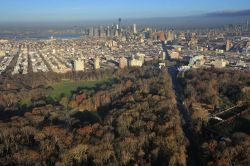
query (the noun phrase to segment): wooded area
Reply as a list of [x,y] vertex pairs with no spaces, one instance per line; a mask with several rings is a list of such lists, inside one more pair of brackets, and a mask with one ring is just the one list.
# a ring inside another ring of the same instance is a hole
[[[182,165],[186,165],[186,140],[181,125],[181,119],[176,105],[176,101],[170,78],[166,70],[153,69],[150,67],[134,68],[119,71],[111,71],[107,73],[88,75],[92,80],[110,76],[115,77],[116,80],[109,84],[104,84],[90,90],[85,88],[81,88],[72,93],[71,97],[62,95],[59,101],[51,104],[44,94],[45,98],[33,101],[39,102],[43,101],[43,103],[33,104],[30,111],[25,111],[22,115],[14,116],[10,116],[10,119],[3,119],[0,124],[0,165],[99,165]],[[11,103],[6,102],[6,97],[2,95],[2,108],[10,106],[15,102]],[[51,76],[52,80],[61,80],[56,76]],[[7,93],[11,91],[16,92],[12,86]],[[41,87],[41,91],[45,89],[45,87]]]
[[[243,71],[208,69],[201,69],[195,70],[195,69],[185,73],[185,78],[181,78],[185,92],[185,104],[189,111],[194,132],[196,133],[197,143],[200,146],[201,158],[203,165],[217,166],[228,165],[250,165],[250,135],[249,137],[250,118],[243,118],[250,115],[237,114],[234,120],[227,123],[223,126],[222,125],[216,134],[211,131],[208,122],[211,114],[217,113],[233,106],[244,104],[246,109],[250,109],[249,103],[250,99],[250,73]],[[230,133],[222,131],[231,130]],[[244,122],[244,126],[240,124]],[[243,131],[242,127],[244,127]]]

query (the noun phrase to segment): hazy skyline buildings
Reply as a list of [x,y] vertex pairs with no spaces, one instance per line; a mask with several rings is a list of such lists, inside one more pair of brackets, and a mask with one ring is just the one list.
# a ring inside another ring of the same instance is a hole
[[87,20],[97,20],[114,19],[118,16],[125,19],[132,18],[141,18],[164,17],[172,17],[189,16],[200,15],[208,13],[214,13],[221,15],[223,15],[228,12],[232,14],[237,11],[246,10],[246,6],[250,6],[250,1],[246,0],[240,0],[236,1],[232,0],[222,0],[218,1],[214,0],[206,1],[192,0],[188,1],[184,0],[173,1],[167,0],[143,0],[134,1],[130,0],[124,1],[119,1],[113,0],[105,1],[95,0],[89,1],[73,0],[75,1],[63,0],[59,1],[55,0],[50,0],[36,1],[36,3],[32,0],[15,0],[7,1],[1,2],[0,11],[0,22],[36,22],[43,21],[41,22],[55,21],[59,22]]
[[[61,0],[60,3],[56,0],[50,0],[38,1],[35,3],[31,0],[25,0],[21,1],[15,0],[1,2],[0,11],[0,27],[4,30],[9,30],[10,26],[12,28],[28,27],[31,28],[35,27],[38,28],[65,28],[74,26],[97,27],[115,24],[110,29],[108,36],[120,36],[121,30],[121,26],[130,26],[135,24],[139,27],[146,26],[163,27],[176,29],[177,28],[199,28],[224,26],[228,24],[241,24],[246,26],[246,20],[250,19],[250,9],[245,7],[250,6],[250,1],[246,0],[238,0],[237,2],[232,0],[225,0],[217,1],[213,0],[207,1],[192,0],[188,1],[182,0],[177,1],[163,0],[145,0],[131,1],[133,0],[121,1],[117,1],[113,0],[105,1],[94,0],[90,1],[86,1],[74,0],[76,1]],[[102,32],[97,32],[96,29],[90,32],[90,36],[97,36]],[[116,28],[118,31],[111,32],[112,28]]]
[[250,30],[249,29],[249,22],[247,18],[246,27],[246,31]]
[[137,34],[137,28],[136,24],[133,24],[133,33],[136,34]]

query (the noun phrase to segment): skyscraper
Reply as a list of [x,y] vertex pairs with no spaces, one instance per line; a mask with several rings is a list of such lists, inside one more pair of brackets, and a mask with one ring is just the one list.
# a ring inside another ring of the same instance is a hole
[[122,19],[120,17],[118,20],[119,24],[118,22],[118,34],[120,37],[121,33],[121,23]]
[[100,33],[98,32],[100,32],[99,29],[100,28],[94,28],[94,35],[95,37],[99,37],[100,35]]
[[173,41],[174,39],[174,34],[173,30],[169,30],[168,32],[167,41]]
[[137,34],[137,28],[135,23],[133,26],[133,33],[136,34]]
[[89,30],[89,37],[93,37],[94,35],[94,28],[92,26]]
[[84,61],[82,60],[74,60],[74,71],[84,71],[84,67],[85,69],[84,65]]
[[100,29],[99,33],[100,31],[100,37],[105,37],[106,35],[105,29],[101,26]]
[[94,61],[94,66],[96,70],[99,69],[100,69],[100,58],[98,57],[96,57]]
[[165,33],[164,32],[160,32],[159,37],[160,41],[165,41]]
[[110,30],[110,34],[112,34],[109,36],[114,37],[115,36],[116,30],[115,26],[113,25],[112,25]]
[[247,18],[246,25],[246,29],[248,32],[249,24],[248,20]]
[[119,27],[120,28],[118,28],[120,32],[121,30],[121,23],[122,19],[120,18],[118,19],[119,25],[118,23]]
[[110,37],[111,35],[111,31],[109,25],[107,28],[107,37]]
[[229,51],[233,46],[233,44],[231,40],[227,40],[226,43],[226,51]]

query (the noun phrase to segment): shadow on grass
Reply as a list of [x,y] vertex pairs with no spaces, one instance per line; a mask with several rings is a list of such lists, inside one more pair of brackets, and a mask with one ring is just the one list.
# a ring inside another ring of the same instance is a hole
[[87,92],[91,94],[93,94],[101,90],[106,90],[112,87],[113,84],[115,84],[119,83],[119,79],[118,78],[114,78],[112,79],[111,79],[102,83],[98,83],[94,85],[96,86],[92,87],[87,87],[81,86],[83,87],[79,87],[76,89],[77,90],[71,91],[71,97],[74,94],[79,94],[81,92]]
[[32,110],[33,109],[25,104],[26,105],[22,105],[20,108],[20,106],[16,107],[12,107],[8,108],[0,107],[0,120],[3,121],[9,121],[12,117],[17,116],[22,116],[27,112],[31,112]]
[[[5,108],[1,106],[0,107],[0,120],[3,121],[9,121],[11,117],[18,116],[23,116],[26,112],[30,112],[34,109],[32,108],[41,107],[50,104],[54,106],[60,106],[59,102],[62,97],[66,96],[63,92],[58,99],[54,99],[54,98],[50,96],[48,97],[44,97],[35,101],[34,100],[29,104],[19,104],[19,105],[12,108]],[[93,87],[78,87],[75,91],[71,91],[71,96],[72,96],[83,91],[88,93],[93,94],[101,90],[105,90],[108,89],[114,84],[119,82],[119,79],[115,78],[114,78],[102,83],[98,83]],[[83,112],[79,112],[75,115],[74,116],[82,122],[85,123],[96,123],[102,121],[103,117],[106,116],[102,113],[106,111],[100,111],[94,112],[87,111]],[[100,108],[100,110],[106,110],[110,107],[108,106],[106,107]],[[54,88],[50,87],[48,88],[51,90]]]
[[5,121],[9,121],[12,117],[17,116],[23,116],[25,113],[30,112],[34,109],[32,108],[41,107],[42,107],[49,104],[56,106],[57,106],[60,104],[56,101],[52,99],[54,98],[48,97],[44,97],[37,100],[32,100],[30,104],[20,104],[12,107],[6,108],[5,108],[2,106],[0,106],[0,120]]

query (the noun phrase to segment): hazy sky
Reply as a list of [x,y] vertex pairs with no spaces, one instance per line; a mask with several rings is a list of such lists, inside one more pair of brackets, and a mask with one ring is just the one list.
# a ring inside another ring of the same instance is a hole
[[119,17],[126,18],[134,18],[157,17],[163,17],[184,16],[197,15],[211,12],[224,11],[231,11],[242,10],[250,8],[250,0],[0,0],[0,22],[12,22],[35,21],[37,22],[42,21],[68,21],[106,19],[114,19]]

